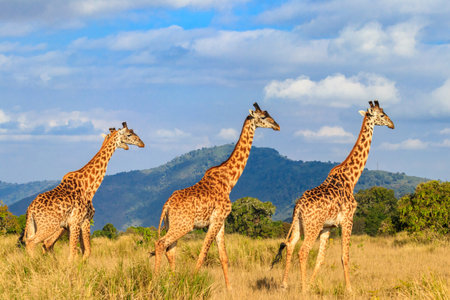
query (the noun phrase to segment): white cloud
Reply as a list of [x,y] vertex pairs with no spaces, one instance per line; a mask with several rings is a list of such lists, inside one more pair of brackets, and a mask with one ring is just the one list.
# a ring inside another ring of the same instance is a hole
[[299,130],[294,133],[295,136],[301,136],[308,140],[317,141],[322,141],[332,143],[350,143],[356,140],[352,134],[345,131],[342,127],[336,126],[322,126],[318,131],[304,130]]
[[450,128],[444,128],[446,129],[442,129],[440,132],[440,134],[450,134]]
[[242,62],[244,64],[257,62],[264,65],[268,61],[272,64],[301,63],[299,62],[307,63],[318,62],[326,58],[328,42],[324,41],[310,41],[302,40],[296,33],[279,30],[271,29],[255,29],[257,30],[239,31],[218,31],[214,35],[198,38],[193,42],[192,49],[201,56],[210,57]]
[[172,129],[174,130],[168,129],[160,129],[156,131],[156,135],[161,138],[172,139],[177,138],[181,138],[188,137],[192,134],[188,133],[187,133],[177,128]]
[[305,76],[301,76],[295,79],[287,79],[283,81],[278,81],[274,80],[264,87],[265,98],[274,98],[291,99],[306,104],[311,104],[340,107],[347,107],[355,104],[359,104],[363,101],[374,99],[378,99],[383,105],[399,102],[399,93],[396,88],[394,82],[384,77],[373,74],[361,74],[347,78],[345,75],[337,74],[316,82]]
[[0,124],[3,123],[9,122],[10,120],[10,118],[4,111],[0,110]]
[[431,101],[427,102],[430,107],[431,111],[435,113],[435,114],[450,113],[450,79],[447,79],[442,86],[434,90],[431,94]]
[[235,140],[238,138],[239,134],[235,129],[231,128],[222,128],[219,133],[218,136],[223,139],[226,140]]
[[450,139],[446,139],[437,145],[440,147],[449,147],[450,149]]
[[47,47],[46,43],[39,43],[35,45],[21,45],[20,43],[16,42],[4,42],[0,43],[0,52],[29,52],[43,50]]
[[8,137],[13,140],[52,139],[53,136],[56,139],[62,138],[68,141],[76,141],[81,139],[88,140],[92,140],[94,136],[98,136],[102,132],[107,132],[107,129],[122,124],[116,116],[117,112],[100,110],[84,111],[72,111],[70,112],[53,109],[52,110],[36,111],[28,111],[17,113],[10,112],[6,113],[0,110],[0,124],[9,122],[1,128],[4,141]]
[[418,139],[408,139],[398,143],[389,143],[385,142],[380,145],[381,149],[392,150],[422,150],[428,148],[429,144]]
[[13,141],[17,142],[28,141],[41,141],[64,142],[70,142],[93,141],[100,141],[103,139],[101,135],[42,135],[20,134],[14,134],[16,135],[8,134],[3,134],[3,131],[0,130],[0,141]]
[[331,42],[330,47],[334,53],[336,51],[342,52],[357,53],[384,57],[393,54],[401,56],[410,56],[415,55],[416,37],[421,27],[420,25],[412,22],[406,23],[401,23],[388,27],[384,31],[381,24],[376,22],[366,24],[360,28],[352,26],[344,28],[338,37]]

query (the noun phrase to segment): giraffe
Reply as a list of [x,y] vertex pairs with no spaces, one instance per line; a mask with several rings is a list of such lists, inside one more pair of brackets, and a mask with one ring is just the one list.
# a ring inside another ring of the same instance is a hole
[[342,262],[347,292],[352,292],[349,276],[349,244],[353,221],[353,217],[357,204],[353,196],[353,190],[363,170],[367,160],[371,144],[374,126],[379,125],[394,129],[394,124],[375,100],[375,105],[369,100],[370,108],[366,111],[358,111],[364,117],[358,139],[348,156],[343,162],[332,169],[322,184],[305,192],[297,201],[293,211],[292,224],[285,241],[281,244],[277,256],[273,262],[271,267],[281,259],[282,250],[287,247],[286,264],[282,284],[282,288],[287,288],[287,281],[293,250],[303,230],[304,240],[299,252],[302,286],[302,292],[306,293],[307,289],[306,276],[306,267],[308,254],[318,235],[320,236],[320,245],[315,267],[310,282],[313,281],[324,261],[325,251],[331,228],[340,225],[342,230]]
[[81,169],[66,174],[59,185],[52,190],[39,194],[28,207],[26,225],[21,240],[25,244],[27,252],[32,256],[35,245],[43,241],[43,252],[51,250],[54,244],[65,230],[69,230],[69,246],[70,250],[69,261],[73,261],[77,250],[76,246],[79,238],[84,260],[90,256],[90,221],[93,217],[95,212],[92,202],[95,193],[101,184],[104,177],[109,160],[117,148],[129,149],[129,145],[136,145],[141,148],[145,145],[132,129],[128,129],[126,122],[122,122],[123,128],[118,130],[111,128],[109,134],[105,136],[102,146],[96,155]]
[[[199,182],[192,186],[184,189],[175,191],[166,202],[163,207],[158,230],[158,239],[155,244],[155,251],[150,254],[155,256],[155,275],[159,272],[162,254],[165,253],[172,271],[175,267],[175,255],[177,240],[195,228],[201,228],[209,226],[195,269],[197,272],[202,265],[212,242],[215,237],[218,247],[219,255],[224,275],[226,287],[231,288],[228,278],[228,260],[225,246],[224,233],[224,223],[231,210],[230,192],[237,182],[245,167],[251,148],[256,127],[271,128],[277,131],[281,129],[267,111],[261,111],[257,103],[254,103],[255,111],[250,110],[250,114],[245,119],[239,139],[233,151],[228,159],[218,166],[210,168]],[[160,238],[160,230],[163,220],[168,230],[166,235]]]

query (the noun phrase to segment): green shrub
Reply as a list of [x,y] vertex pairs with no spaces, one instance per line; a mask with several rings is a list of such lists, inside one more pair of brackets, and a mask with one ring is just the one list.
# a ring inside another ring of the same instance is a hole
[[403,227],[410,233],[420,234],[422,232],[432,231],[441,234],[449,234],[450,191],[450,182],[429,181],[418,185],[414,194],[407,195],[401,198],[398,205],[399,215],[399,219]]

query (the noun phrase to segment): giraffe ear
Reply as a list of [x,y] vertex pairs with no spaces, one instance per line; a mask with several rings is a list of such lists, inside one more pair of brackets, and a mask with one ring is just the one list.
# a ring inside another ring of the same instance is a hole
[[249,111],[250,116],[254,117],[254,110],[253,112],[250,108]]
[[364,117],[366,115],[366,111],[360,110],[359,113]]
[[106,138],[107,135],[102,133],[101,136],[104,138]]

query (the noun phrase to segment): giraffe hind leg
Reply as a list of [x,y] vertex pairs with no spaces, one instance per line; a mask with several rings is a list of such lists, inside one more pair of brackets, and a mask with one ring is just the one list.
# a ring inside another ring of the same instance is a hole
[[65,231],[65,229],[64,228],[60,228],[56,231],[49,237],[43,241],[43,251],[44,253],[53,251],[54,244],[55,244],[58,239],[62,236]]
[[288,275],[291,263],[293,251],[294,251],[295,246],[300,238],[300,221],[299,221],[295,223],[288,241],[286,244],[286,262],[285,269],[282,282],[282,286],[283,288],[287,288],[288,284],[287,283]]
[[169,263],[170,268],[173,272],[175,269],[175,263],[176,251],[177,243],[176,241],[170,245],[167,249],[165,253],[166,256]]
[[[172,222],[165,236],[164,236],[155,242],[155,249],[154,253],[155,257],[155,267],[154,271],[157,275],[159,272],[161,260],[163,253],[166,253],[167,248],[176,242],[180,238],[189,232],[193,229],[193,222]],[[168,254],[171,256],[174,252]],[[169,249],[169,253],[172,249]],[[169,262],[170,264],[170,259]]]

